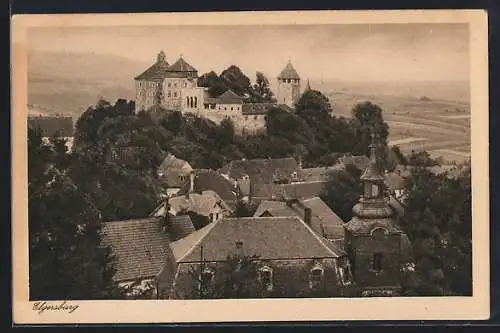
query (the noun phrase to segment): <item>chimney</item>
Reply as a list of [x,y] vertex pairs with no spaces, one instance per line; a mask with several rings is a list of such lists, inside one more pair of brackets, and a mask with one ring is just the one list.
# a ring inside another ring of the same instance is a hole
[[311,226],[312,210],[311,208],[307,207],[304,210],[304,222],[309,226]]

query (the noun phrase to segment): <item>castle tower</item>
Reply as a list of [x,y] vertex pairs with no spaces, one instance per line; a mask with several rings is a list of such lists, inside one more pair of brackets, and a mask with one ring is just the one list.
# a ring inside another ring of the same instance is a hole
[[157,55],[156,62],[139,75],[134,78],[135,82],[136,95],[135,98],[135,111],[146,110],[156,105],[160,105],[163,103],[162,86],[163,79],[169,66],[164,52],[160,51]]
[[359,201],[353,208],[354,216],[345,226],[345,249],[349,256],[352,266],[352,271],[355,282],[360,288],[363,296],[393,296],[398,294],[401,288],[400,283],[401,243],[402,233],[393,219],[393,213],[384,196],[384,177],[378,166],[377,155],[377,147],[373,134],[370,149],[371,154],[369,164],[360,179],[363,184],[364,192]]
[[277,98],[278,104],[285,104],[293,108],[300,97],[300,78],[297,72],[289,61],[285,68],[281,72],[278,76],[278,85]]

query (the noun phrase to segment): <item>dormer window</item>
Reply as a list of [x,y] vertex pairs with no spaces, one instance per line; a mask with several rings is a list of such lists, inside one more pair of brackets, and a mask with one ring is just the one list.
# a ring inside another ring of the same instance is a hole
[[318,264],[317,264],[310,270],[309,285],[310,289],[319,289],[323,281],[324,270],[322,266]]
[[272,291],[273,289],[273,272],[271,268],[267,266],[263,266],[259,271],[259,282],[260,282],[263,289],[267,291]]

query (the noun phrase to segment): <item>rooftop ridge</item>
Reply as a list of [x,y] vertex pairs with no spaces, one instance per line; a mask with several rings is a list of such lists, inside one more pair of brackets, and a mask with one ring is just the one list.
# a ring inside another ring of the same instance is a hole
[[[221,219],[209,224],[203,228],[200,229],[194,232],[200,232],[200,234],[202,230],[205,232],[204,235],[193,244],[189,250],[185,252],[185,254],[176,262],[182,262],[182,260],[190,255],[197,246],[197,245],[201,243],[206,236],[210,233],[210,231],[224,219]],[[191,234],[192,235],[195,233]]]

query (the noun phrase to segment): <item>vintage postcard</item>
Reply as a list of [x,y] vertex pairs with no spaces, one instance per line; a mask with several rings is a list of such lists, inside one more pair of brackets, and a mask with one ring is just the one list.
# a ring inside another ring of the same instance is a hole
[[330,11],[53,15],[20,15],[12,18],[13,238],[13,319],[16,324],[83,323],[157,323],[348,320],[472,320],[489,318],[488,37],[486,12],[477,10],[423,10],[415,11]]

